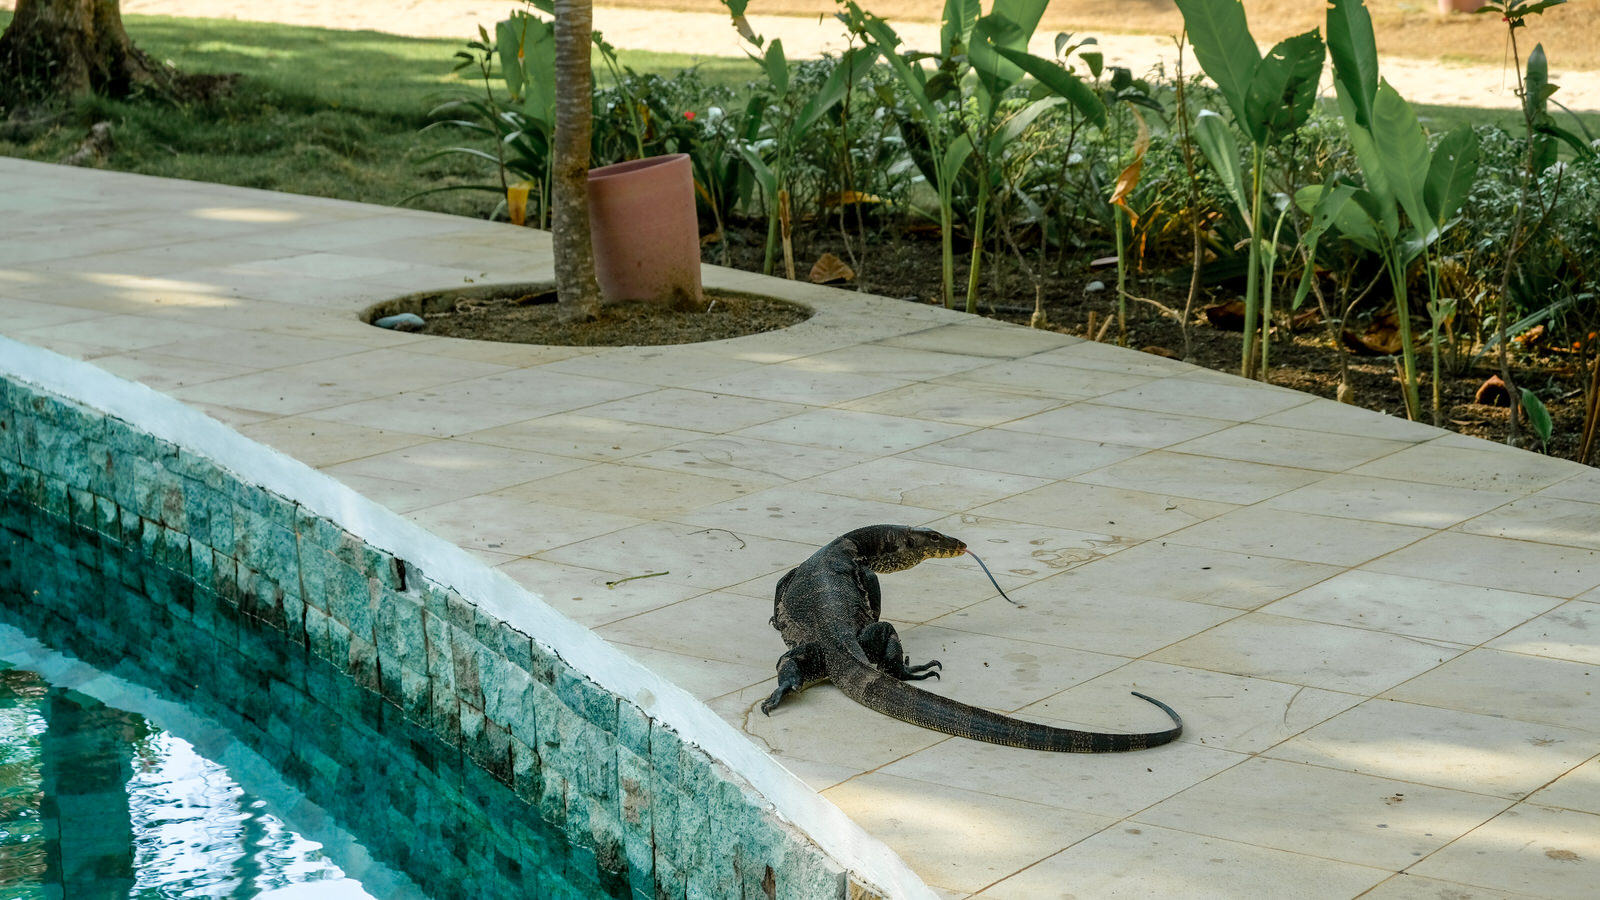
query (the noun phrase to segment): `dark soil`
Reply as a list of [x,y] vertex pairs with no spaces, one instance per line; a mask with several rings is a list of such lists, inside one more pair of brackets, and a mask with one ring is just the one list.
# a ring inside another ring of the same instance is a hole
[[453,337],[506,342],[569,346],[635,346],[676,344],[720,340],[783,328],[808,319],[811,313],[807,308],[764,298],[707,291],[705,305],[669,306],[653,303],[610,304],[603,306],[598,319],[569,322],[550,291],[516,296],[458,300],[452,310],[425,314],[427,333]]
[[[654,345],[716,340],[785,327],[806,318],[809,312],[787,304],[745,296],[720,296],[704,310],[673,310],[646,304],[607,306],[599,322],[567,323],[547,294],[459,301],[453,311],[427,314],[428,333],[491,340],[558,345]],[[989,257],[984,266],[979,313],[993,318],[1117,343],[1115,266],[1094,267],[1092,252],[1080,257],[1051,262],[1037,282],[1014,260]],[[1128,303],[1126,345],[1220,371],[1238,372],[1241,354],[1240,332],[1211,324],[1204,308],[1241,296],[1242,288],[1225,285],[1203,291],[1190,311],[1187,349],[1180,321],[1189,291],[1180,272],[1181,286],[1153,276],[1133,279],[1128,293],[1145,299]],[[857,273],[851,282],[836,286],[924,303],[940,302],[940,248],[935,234],[888,232],[864,254],[847,246],[835,231],[796,242],[797,273],[803,279],[823,253],[834,253]],[[1523,419],[1522,445],[1568,459],[1576,458],[1585,414],[1584,374],[1577,358],[1540,347],[1517,346],[1512,372],[1517,384],[1534,390],[1545,403],[1555,424],[1549,447],[1541,447]],[[1266,381],[1327,398],[1337,398],[1342,355],[1325,325],[1311,316],[1275,328]],[[1465,359],[1442,379],[1442,425],[1457,432],[1501,442],[1507,440],[1509,405],[1475,402],[1480,388],[1498,369],[1492,353],[1475,362]],[[1367,354],[1348,358],[1349,402],[1398,417],[1405,414],[1396,356]],[[737,268],[760,271],[764,230],[733,231],[726,260]],[[1423,377],[1423,421],[1431,421],[1431,381]],[[704,261],[723,264],[723,247],[709,245]],[[967,274],[964,251],[957,269],[958,292],[964,290]],[[1432,371],[1426,348],[1419,348],[1419,367]],[[1354,322],[1351,329],[1364,330],[1366,322]]]

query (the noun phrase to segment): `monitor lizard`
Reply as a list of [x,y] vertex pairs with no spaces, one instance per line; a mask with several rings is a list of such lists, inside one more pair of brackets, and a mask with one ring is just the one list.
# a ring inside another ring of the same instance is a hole
[[905,682],[939,676],[940,661],[910,666],[893,625],[880,620],[882,597],[877,574],[906,570],[927,559],[956,557],[970,552],[962,541],[929,529],[895,525],[876,525],[852,530],[828,543],[778,581],[772,623],[790,649],[777,660],[778,687],[760,707],[768,716],[787,695],[829,679],[847,696],[871,709],[898,719],[949,734],[1004,745],[1050,751],[1094,753],[1136,750],[1162,745],[1179,738],[1183,725],[1179,714],[1162,701],[1134,692],[1169,715],[1175,726],[1165,731],[1135,734],[1098,733],[1031,723],[925,691]]

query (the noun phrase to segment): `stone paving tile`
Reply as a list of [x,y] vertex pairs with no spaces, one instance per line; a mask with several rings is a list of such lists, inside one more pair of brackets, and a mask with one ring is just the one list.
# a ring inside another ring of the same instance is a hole
[[1489,647],[1526,654],[1600,665],[1600,603],[1579,600],[1566,603],[1510,631],[1488,643]]
[[1120,537],[1144,540],[1170,533],[1236,508],[1233,504],[1188,499],[1105,486],[1065,481],[1055,481],[975,509],[977,514],[999,518],[1069,527],[1101,530]]
[[1031,434],[982,429],[911,449],[901,454],[907,458],[948,465],[964,465],[974,468],[1048,479],[1069,478],[1137,456],[1142,451],[1138,448],[1096,441],[1082,440],[1045,434]]
[[1311,470],[1180,454],[1157,450],[1134,456],[1122,462],[1077,475],[1074,480],[1110,486],[1241,505],[1256,503],[1317,481],[1323,474]]
[[846,496],[955,512],[968,510],[975,503],[1007,497],[1050,483],[1044,479],[928,463],[921,463],[900,457],[883,457],[813,477],[798,483],[798,487]]
[[1243,422],[1309,403],[1308,395],[1268,387],[1229,376],[1213,381],[1197,371],[1192,377],[1162,379],[1100,396],[1098,402],[1107,405]]
[[[1179,743],[1250,754],[1260,753],[1358,704],[1363,696],[1254,677],[1168,664],[1142,658],[1019,711],[1022,716],[1107,729],[1161,728],[1161,714],[1129,695],[1133,689],[1165,701],[1185,716],[1185,733]],[[1127,759],[1138,761],[1137,753]]]
[[1600,503],[1569,500],[1546,496],[1534,496],[1517,500],[1463,523],[1459,530],[1470,533],[1600,550]]
[[[964,790],[939,783],[871,773],[826,790],[823,795],[883,840],[932,885],[974,892],[1001,880],[1113,824],[1114,819]],[[1016,822],[1029,822],[1027,829],[1014,828]]]
[[665,470],[701,473],[717,477],[764,479],[774,485],[797,481],[857,465],[871,458],[870,454],[818,448],[798,448],[793,444],[745,436],[721,435],[712,437],[700,436],[660,449],[642,453],[629,459],[631,464]]
[[575,621],[590,627],[594,627],[673,604],[701,593],[699,589],[653,577],[620,581],[625,575],[558,563],[535,557],[519,557],[497,565],[498,570],[541,597],[545,602]]
[[1388,700],[1369,700],[1265,752],[1264,756],[1406,781],[1521,800],[1592,756],[1593,733],[1549,725]]
[[1346,566],[1355,566],[1423,539],[1434,533],[1430,529],[1264,508],[1240,508],[1223,513],[1169,535],[1174,540],[1188,545],[1282,557],[1296,560]]
[[1244,762],[1134,816],[1138,822],[1345,862],[1394,870],[1408,866],[1461,837],[1508,808],[1510,800],[1320,767],[1257,757]]
[[1595,895],[1594,861],[1600,858],[1600,815],[1522,804],[1504,813],[1409,869],[1417,874],[1531,895],[1549,900],[1587,900]]
[[1336,472],[1342,471],[1412,446],[1407,442],[1361,435],[1339,434],[1255,423],[1246,423],[1210,433],[1166,448],[1175,452]]
[[1121,615],[1129,606],[1127,597],[1111,594],[1096,595],[1079,592],[1069,574],[1061,574],[1007,592],[1020,608],[997,596],[933,620],[934,624],[957,630],[1035,641],[1052,645],[1134,657],[1151,653],[1238,615],[1238,611],[1205,604],[1166,599],[1141,599],[1137,618]]
[[993,426],[1058,406],[1063,401],[1053,398],[1024,395],[989,389],[922,382],[886,391],[841,404],[841,408],[872,413],[881,413],[972,426]]
[[1102,405],[1091,402],[1080,402],[1004,423],[1001,427],[1010,430],[1047,434],[1152,449],[1159,449],[1228,427],[1228,421]]
[[1353,474],[1366,475],[1490,491],[1521,492],[1547,487],[1573,475],[1573,468],[1563,461],[1534,455],[1532,459],[1524,459],[1526,454],[1501,445],[1475,439],[1468,443],[1453,441],[1451,436],[1408,448],[1349,470]]
[[734,431],[735,436],[763,439],[825,449],[877,455],[890,455],[944,440],[972,430],[968,427],[905,417],[838,409],[815,409]]
[[240,427],[239,431],[252,439],[277,449],[313,467],[323,468],[428,442],[429,438],[418,435],[293,416],[276,418]]
[[674,518],[712,504],[744,496],[767,486],[761,479],[724,479],[678,471],[670,472],[623,464],[582,468],[548,476],[498,492],[502,496],[512,499],[649,519]]
[[[1266,613],[1471,645],[1482,643],[1553,607],[1560,600],[1545,596],[1356,570],[1350,570],[1262,608]],[[1530,626],[1544,620],[1534,619]]]
[[[1454,658],[1467,649],[1464,645],[1426,641],[1349,627],[1317,623],[1254,612],[1244,615],[1150,655],[1151,660],[1289,682],[1329,690],[1371,695],[1395,687]],[[1397,692],[1408,695],[1415,692],[1408,684]]]
[[1448,531],[1431,536],[1363,566],[1367,570],[1510,590],[1531,592],[1560,597],[1572,597],[1600,585],[1600,552],[1589,550]]
[[461,436],[458,440],[516,449],[522,449],[596,461],[624,459],[684,442],[697,437],[697,432],[665,426],[636,423],[579,413],[559,413],[477,431]]
[[1589,664],[1490,649],[1474,649],[1382,694],[1386,698],[1525,721],[1581,729],[1592,734],[1600,732],[1600,692],[1593,691],[1593,666]]
[[1567,809],[1600,815],[1600,755],[1575,768],[1528,798],[1533,802],[1543,806]]
[[1362,520],[1445,529],[1507,502],[1507,495],[1499,492],[1357,475],[1335,474],[1316,482],[1269,499],[1262,505],[1273,508]]
[[1075,595],[1092,594],[1122,598],[1131,606],[1154,600],[1176,600],[1203,603],[1243,610],[1255,609],[1343,571],[1340,567],[1231,551],[1188,546],[1164,539],[1145,542],[1068,572],[1062,589]]
[[587,415],[645,424],[693,428],[700,432],[723,433],[796,414],[804,410],[804,406],[707,392],[670,388],[631,395],[626,398],[598,404],[583,411]]
[[1071,895],[1086,897],[1182,897],[1186,900],[1235,900],[1246,897],[1369,897],[1365,890],[1387,875],[1386,870],[1331,861],[1316,854],[1299,854],[1160,827],[1110,827],[975,895],[980,900],[1026,900],[1058,896],[1064,885],[1070,885]]

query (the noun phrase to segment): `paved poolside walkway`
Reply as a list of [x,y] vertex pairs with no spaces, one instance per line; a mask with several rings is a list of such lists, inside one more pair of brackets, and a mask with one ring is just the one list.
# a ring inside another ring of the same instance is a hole
[[[150,384],[333,476],[467,548],[696,695],[886,842],[946,897],[1594,898],[1600,867],[1600,472],[1130,351],[929,308],[707,268],[710,285],[771,292],[817,307],[813,320],[778,333],[678,347],[587,349],[492,344],[381,331],[355,318],[368,303],[417,290],[548,277],[549,237],[530,230],[437,214],[0,159],[0,332]],[[1129,690],[1161,696],[1187,717],[1179,744],[1124,756],[1049,755],[952,739],[870,713],[823,685],[761,716],[782,642],[767,624],[775,579],[837,533],[881,521],[930,525],[968,540],[1023,607],[1001,601],[969,561],[936,561],[884,579],[886,617],[900,625],[912,657],[943,659],[945,677],[926,688],[1042,721],[1114,731],[1161,728],[1166,719]]]

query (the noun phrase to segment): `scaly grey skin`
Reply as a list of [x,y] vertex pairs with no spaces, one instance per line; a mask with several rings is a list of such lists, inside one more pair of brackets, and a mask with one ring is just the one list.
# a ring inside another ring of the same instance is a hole
[[1172,742],[1182,733],[1182,718],[1167,704],[1134,691],[1134,695],[1159,707],[1173,719],[1173,729],[1141,734],[1110,734],[1059,728],[1016,719],[915,688],[905,682],[938,676],[939,661],[909,667],[893,625],[880,621],[881,595],[877,574],[905,570],[926,559],[956,557],[968,552],[964,542],[928,529],[879,524],[851,531],[830,542],[779,580],[772,623],[790,648],[777,662],[779,686],[760,708],[768,715],[786,696],[824,680],[832,680],[847,696],[880,713],[944,733],[1004,745],[1050,751],[1092,753],[1138,750]]

